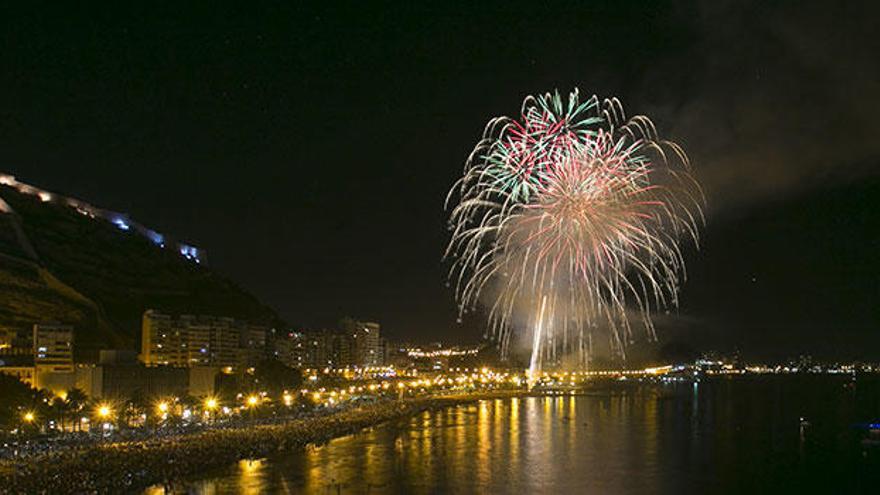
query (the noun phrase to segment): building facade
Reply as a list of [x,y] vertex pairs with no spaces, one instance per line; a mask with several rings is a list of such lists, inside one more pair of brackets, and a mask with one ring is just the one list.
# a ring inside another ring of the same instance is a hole
[[35,324],[33,330],[34,367],[36,372],[69,373],[74,372],[73,349],[73,327],[68,325],[48,324]]
[[143,314],[142,328],[141,361],[148,366],[160,366],[183,367],[206,366],[232,368],[251,365],[266,356],[267,328],[232,319],[228,317],[185,315],[173,316],[149,309]]
[[384,362],[384,351],[381,347],[380,323],[357,320],[350,318],[344,318],[340,325],[343,334],[348,341],[349,353],[346,365],[362,367],[369,367],[382,366]]
[[141,360],[149,366],[165,366],[182,367],[186,366],[190,358],[188,348],[188,334],[184,325],[177,319],[169,315],[152,310],[148,310],[143,314],[142,325]]
[[287,366],[297,368],[309,368],[318,366],[316,356],[317,344],[313,345],[313,339],[311,339],[309,333],[290,331],[275,337],[273,355],[276,358]]

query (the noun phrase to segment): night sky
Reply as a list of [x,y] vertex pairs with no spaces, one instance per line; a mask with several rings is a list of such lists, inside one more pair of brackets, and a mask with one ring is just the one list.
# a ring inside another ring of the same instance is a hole
[[294,5],[188,8],[174,3],[168,8],[60,11],[55,6],[24,12],[0,8],[0,169],[28,182],[128,214],[144,224],[207,248],[212,266],[248,288],[295,326],[326,327],[347,314],[379,320],[390,337],[413,340],[479,340],[482,323],[474,317],[458,324],[441,257],[447,238],[442,200],[490,117],[516,113],[525,95],[555,89],[621,97],[629,113],[650,115],[663,135],[684,145],[709,198],[708,222],[701,251],[688,254],[689,278],[678,313],[659,319],[660,338],[771,355],[805,351],[880,358],[880,222],[877,212],[880,201],[880,42],[876,32],[877,14],[855,3],[745,2],[664,3],[658,2],[504,2],[457,10],[442,2],[420,6],[366,2],[340,7]]

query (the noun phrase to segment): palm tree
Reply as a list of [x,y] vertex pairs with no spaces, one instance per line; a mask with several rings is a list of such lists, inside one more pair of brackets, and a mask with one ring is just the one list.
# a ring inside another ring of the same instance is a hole
[[33,389],[27,384],[21,381],[16,377],[8,375],[0,374],[0,425],[11,428],[15,425],[19,424],[23,411],[31,410],[33,400]]
[[[139,388],[132,391],[126,405],[130,411],[129,423],[133,420],[137,420],[143,415],[148,417],[150,412],[151,402],[142,389]],[[146,426],[146,420],[144,424]]]
[[88,400],[86,393],[82,390],[78,388],[73,388],[68,390],[66,399],[71,411],[75,416],[74,424],[73,425],[75,431],[79,431],[81,427],[81,423],[78,419],[79,414],[83,411]]
[[51,403],[53,396],[48,390],[42,389],[33,389],[32,399],[33,401],[31,409],[40,420],[40,424],[37,425],[40,431],[44,431],[45,419],[51,416]]
[[57,421],[57,426],[60,431],[64,432],[65,419],[71,411],[70,405],[64,396],[56,396],[51,402],[50,410],[53,416]]

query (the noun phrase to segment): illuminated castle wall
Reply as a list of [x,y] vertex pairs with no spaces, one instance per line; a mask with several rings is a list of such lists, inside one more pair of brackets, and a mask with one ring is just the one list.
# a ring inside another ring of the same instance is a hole
[[[200,264],[206,263],[207,259],[206,251],[198,247],[180,242],[173,241],[162,234],[146,227],[130,218],[125,214],[99,208],[77,199],[64,196],[54,193],[17,181],[14,176],[0,173],[0,184],[14,188],[21,193],[36,196],[42,201],[47,203],[64,205],[73,208],[79,213],[90,218],[108,221],[122,231],[130,231],[140,234],[157,246],[164,249],[170,247],[185,258]],[[0,197],[0,213],[13,213],[12,208]]]

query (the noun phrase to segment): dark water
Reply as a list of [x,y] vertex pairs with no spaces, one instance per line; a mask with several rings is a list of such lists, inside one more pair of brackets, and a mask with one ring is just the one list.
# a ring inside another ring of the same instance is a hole
[[[849,377],[805,377],[706,380],[698,384],[643,385],[588,391],[587,395],[493,400],[427,413],[398,423],[381,426],[294,453],[247,461],[180,485],[186,492],[203,494],[242,493],[413,493],[417,494],[474,493],[501,494],[562,493],[618,494],[623,493],[880,493],[880,447],[864,447],[853,423],[880,418],[880,388],[875,378],[859,379],[852,388]],[[811,423],[802,428],[801,416]],[[146,493],[162,493],[158,487]]]

